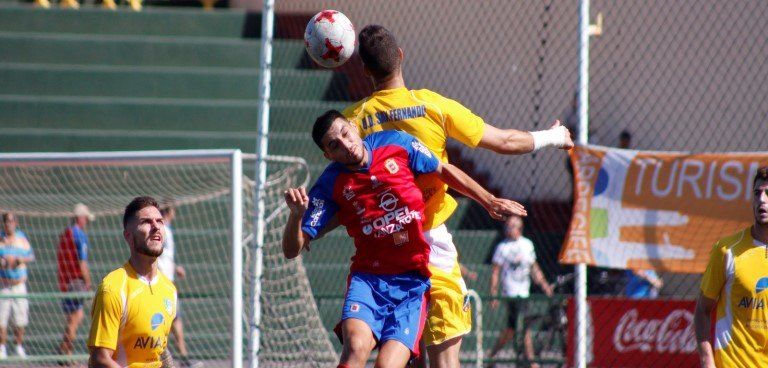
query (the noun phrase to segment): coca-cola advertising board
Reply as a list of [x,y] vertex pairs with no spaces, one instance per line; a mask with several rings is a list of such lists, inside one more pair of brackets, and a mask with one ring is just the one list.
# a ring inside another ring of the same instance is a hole
[[[588,298],[589,311],[588,316],[588,366],[617,368],[622,367],[693,367],[698,365],[698,360],[693,322],[694,300],[641,300],[618,298]],[[568,365],[573,366],[574,339],[575,333],[575,303],[571,297],[568,304],[569,329],[568,334]]]

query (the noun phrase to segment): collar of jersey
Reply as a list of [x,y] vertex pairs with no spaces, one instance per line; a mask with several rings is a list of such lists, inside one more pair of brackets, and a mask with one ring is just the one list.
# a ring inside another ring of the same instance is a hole
[[375,91],[372,95],[374,96],[389,95],[393,94],[406,92],[408,91],[407,87],[398,87],[398,88],[382,90]]
[[126,262],[126,264],[131,273],[140,281],[148,285],[154,285],[158,282],[159,278],[160,271],[158,268],[157,273],[153,279],[151,280],[141,275],[139,275],[129,262]]

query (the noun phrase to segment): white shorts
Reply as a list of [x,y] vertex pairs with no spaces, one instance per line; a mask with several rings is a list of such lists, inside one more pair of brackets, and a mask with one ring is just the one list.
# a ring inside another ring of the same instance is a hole
[[[27,298],[2,298],[0,301],[0,328],[7,329],[9,320],[12,316],[14,326],[19,327],[26,327],[28,324],[29,306]],[[0,288],[0,295],[26,295],[27,293],[26,283],[21,283],[16,285]]]
[[467,289],[460,270],[457,251],[452,236],[444,224],[424,232],[425,238],[430,245],[430,255],[429,268],[431,272],[430,305],[427,321],[427,327],[424,332],[424,339],[427,346],[437,345],[470,332],[472,324],[471,313],[466,297]]

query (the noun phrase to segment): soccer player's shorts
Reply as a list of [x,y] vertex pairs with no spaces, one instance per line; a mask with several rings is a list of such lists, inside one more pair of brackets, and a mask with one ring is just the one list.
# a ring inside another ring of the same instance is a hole
[[461,274],[456,248],[452,240],[452,236],[448,231],[445,225],[442,225],[424,232],[425,238],[430,245],[430,261],[429,268],[432,275],[430,279],[431,285],[429,294],[430,304],[427,322],[427,327],[424,333],[424,341],[427,346],[440,344],[451,339],[470,333],[472,324],[470,304],[467,295],[467,288]]
[[507,328],[515,328],[517,324],[517,321],[520,316],[526,317],[528,309],[528,301],[525,299],[516,298],[508,301],[507,306],[508,311],[507,322]]
[[[24,298],[9,298],[5,299],[0,299],[0,327],[4,329],[8,327],[9,321],[11,318],[15,327],[26,327],[28,324],[29,308],[28,299]],[[22,282],[18,284],[0,288],[0,294],[5,295],[26,295],[27,291],[26,284]]]
[[[342,312],[342,321],[352,318],[362,320],[370,327],[376,340],[378,346],[389,340],[395,340],[404,344],[415,357],[419,355],[419,341],[422,334],[427,312],[427,295],[430,283],[428,278],[417,272],[412,272],[396,275],[376,275],[364,273],[353,272],[349,278],[348,287]],[[334,329],[341,340],[342,339],[340,324]]]
[[[70,299],[62,299],[61,303],[62,309],[65,313],[70,314],[75,312],[83,308],[83,299],[77,298]],[[67,292],[79,292],[88,291],[85,285],[84,280],[80,279],[75,279],[70,281],[67,285]]]

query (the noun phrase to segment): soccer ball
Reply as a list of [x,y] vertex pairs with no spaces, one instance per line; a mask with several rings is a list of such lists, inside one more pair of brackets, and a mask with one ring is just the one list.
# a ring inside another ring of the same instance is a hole
[[355,32],[354,27],[350,20],[342,13],[334,10],[324,10],[314,15],[307,25],[304,36],[305,45],[308,53],[313,60],[320,65],[326,68],[332,68],[340,66],[344,63],[352,56],[355,46]]

